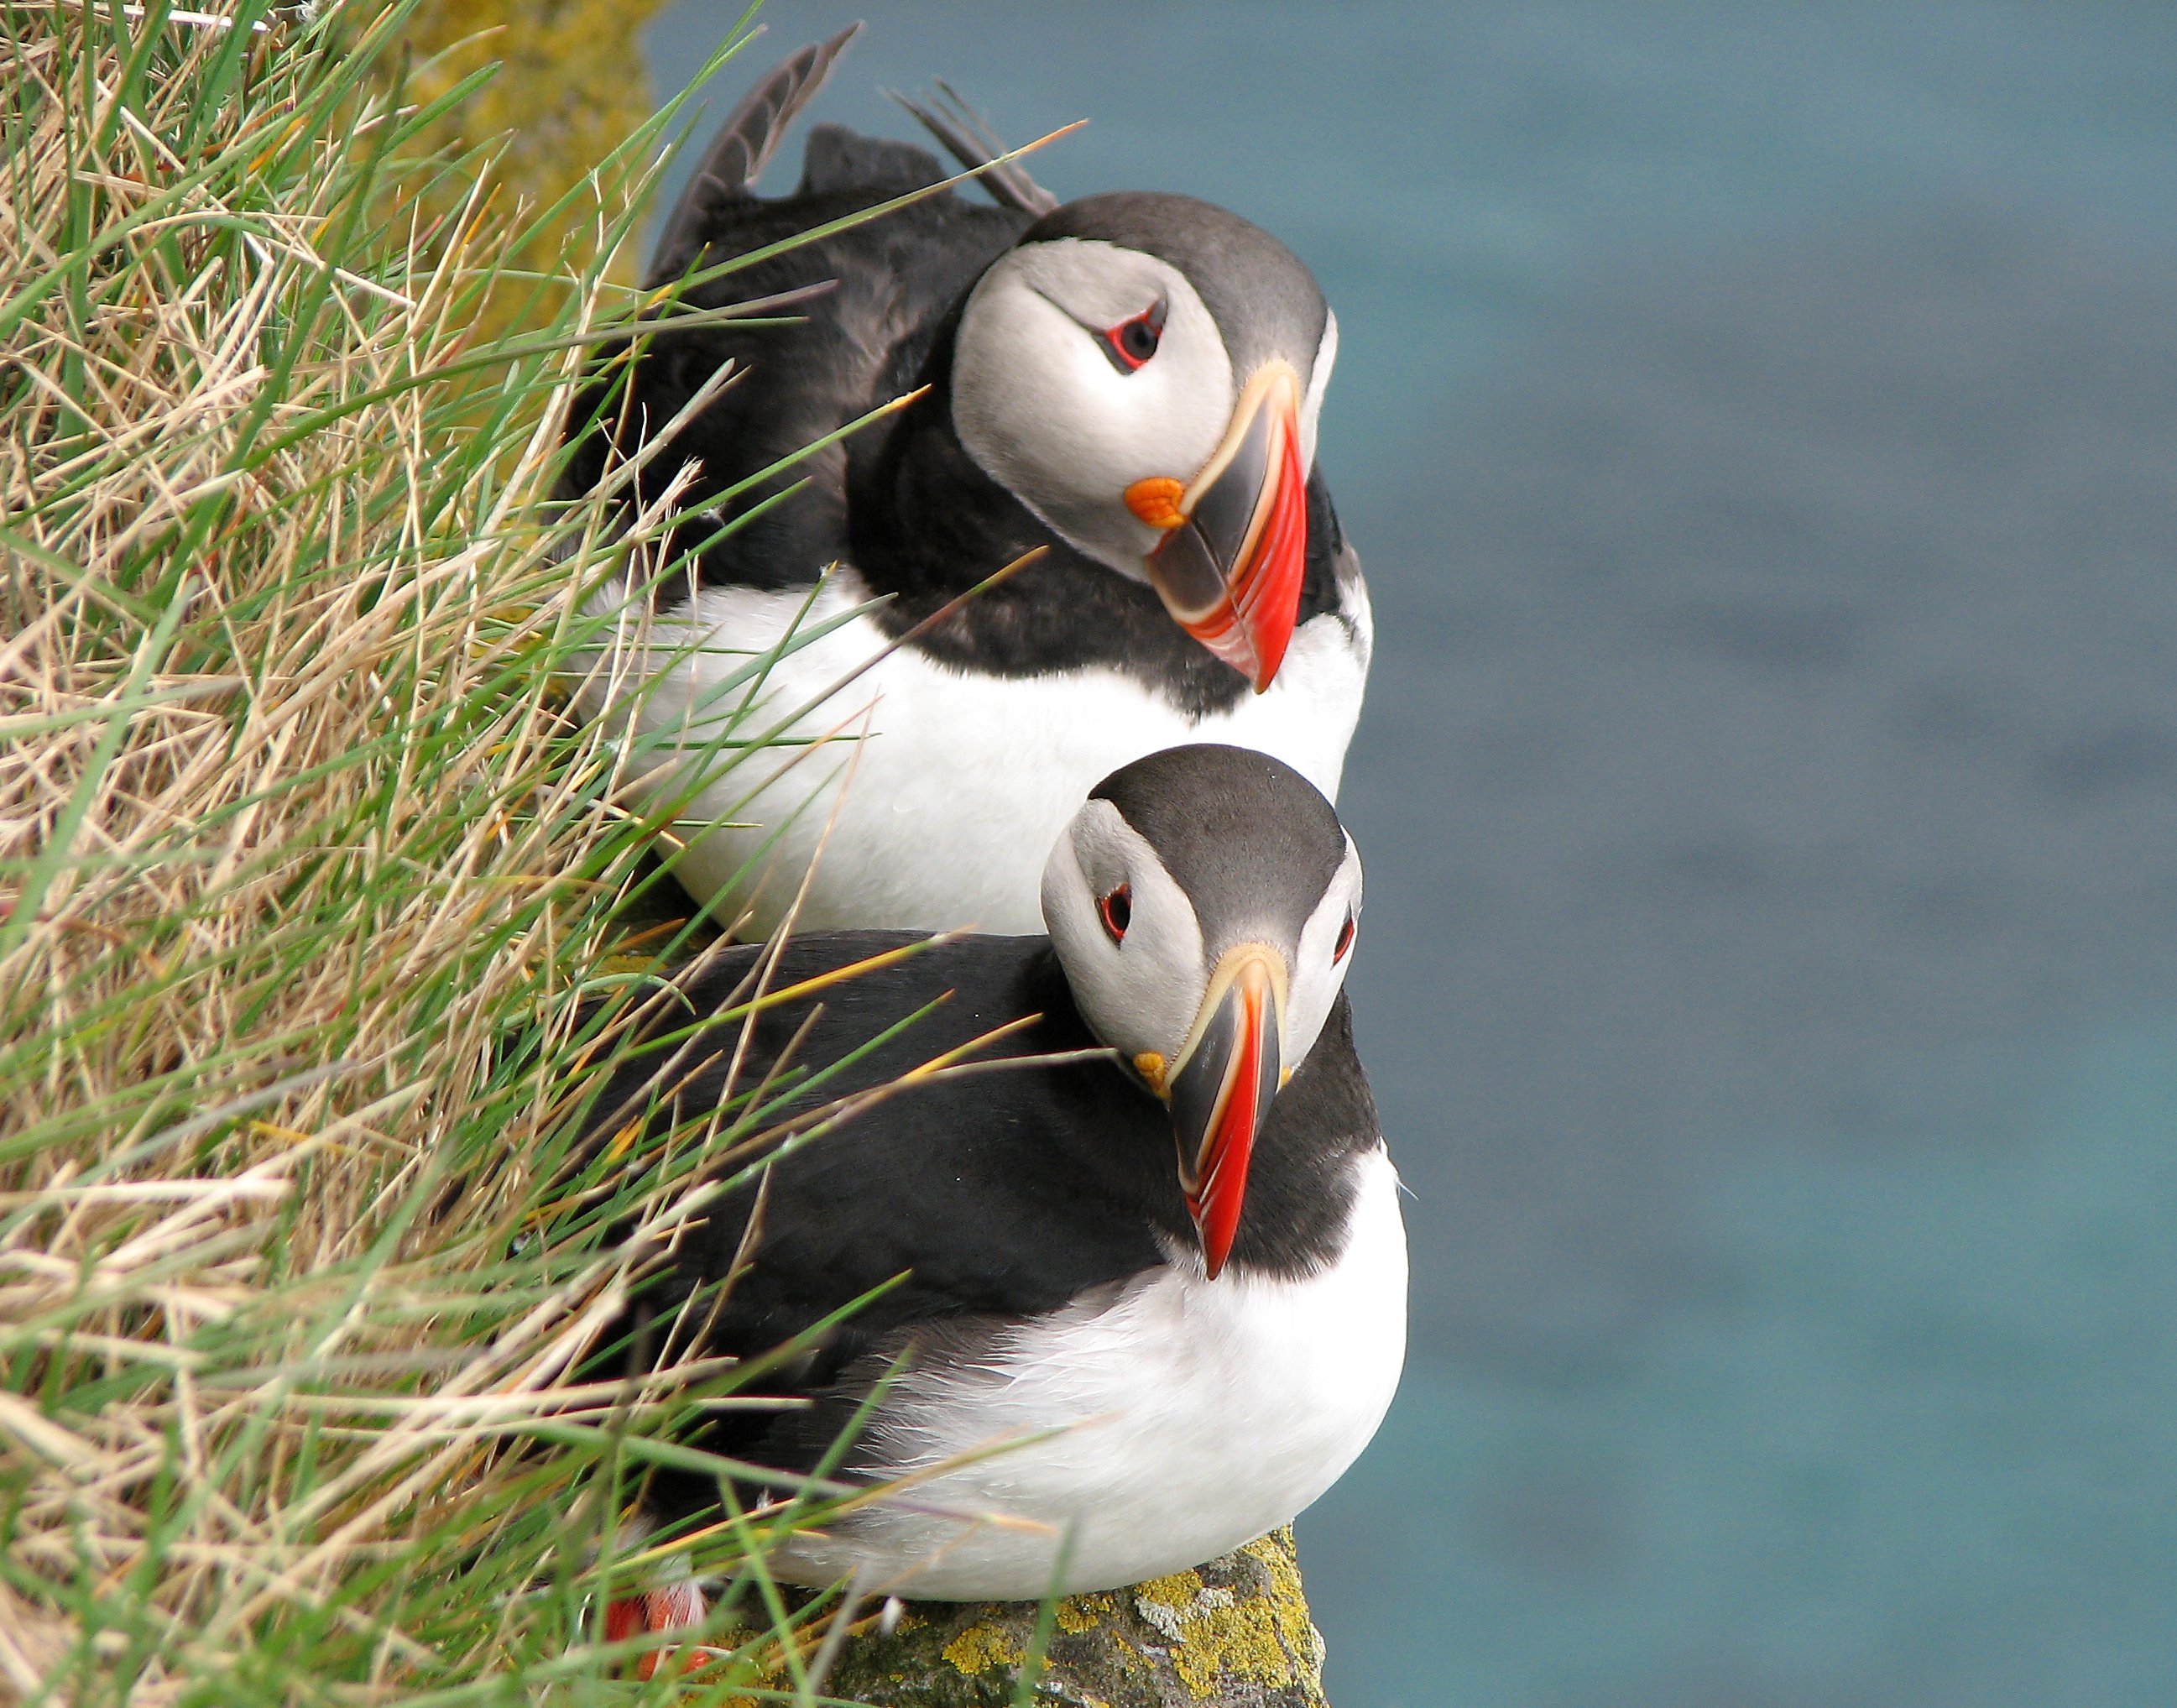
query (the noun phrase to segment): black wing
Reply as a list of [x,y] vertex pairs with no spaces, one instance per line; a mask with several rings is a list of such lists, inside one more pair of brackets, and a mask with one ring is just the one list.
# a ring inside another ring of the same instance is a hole
[[[724,503],[723,489],[783,461],[892,399],[897,376],[916,372],[946,321],[981,273],[1032,221],[1030,215],[941,193],[691,287],[684,302],[712,308],[828,286],[820,295],[784,310],[791,324],[656,330],[623,382],[601,379],[577,401],[570,433],[579,439],[565,480],[570,493],[595,487],[612,461],[631,454],[729,363],[750,376],[715,397],[644,470],[625,499],[628,510],[664,491],[685,462],[701,465],[687,506],[697,512],[674,543],[690,547],[712,535],[728,514],[749,510],[799,480],[808,488],[702,552],[698,575],[705,581],[771,587],[804,586],[848,553],[845,448],[836,445]],[[821,124],[810,134],[800,185],[785,198],[757,198],[748,187],[788,123],[814,94],[848,34],[798,55],[764,80],[726,123],[669,220],[652,269],[653,281],[723,263],[943,180],[938,161],[922,149]],[[615,371],[625,362],[625,348],[606,353]]]
[[805,47],[759,80],[723,124],[663,226],[652,255],[647,281],[654,285],[680,275],[702,250],[711,231],[729,204],[747,199],[794,118],[820,91],[840,55],[865,27],[859,22],[826,41]]
[[[954,1333],[1055,1310],[1084,1291],[1162,1263],[1154,1229],[1187,1237],[1169,1124],[1158,1105],[1105,1059],[1005,1067],[902,1091],[778,1159],[763,1183],[739,1186],[712,1209],[615,1329],[599,1374],[696,1353],[747,1358],[770,1352],[876,1288],[897,1285],[755,1387],[816,1402],[806,1411],[725,1411],[700,1438],[710,1449],[789,1471],[811,1466],[907,1339],[921,1329]],[[979,937],[942,945],[759,1016],[735,1085],[745,1090],[781,1072],[802,1078],[842,1059],[928,1004],[939,1007],[833,1080],[790,1094],[776,1119],[867,1090],[1026,1016],[1042,1018],[977,1056],[994,1060],[1093,1049],[1044,939]],[[677,1044],[619,1068],[592,1105],[597,1138],[636,1121],[656,1134],[717,1105],[743,1027],[734,1021],[695,1045]],[[910,932],[834,933],[789,945],[771,982],[775,990],[920,939]],[[759,949],[731,949],[685,990],[698,1013],[734,1001]],[[679,1004],[655,1021],[656,1035],[687,1023]],[[747,1241],[753,1265],[726,1285]]]

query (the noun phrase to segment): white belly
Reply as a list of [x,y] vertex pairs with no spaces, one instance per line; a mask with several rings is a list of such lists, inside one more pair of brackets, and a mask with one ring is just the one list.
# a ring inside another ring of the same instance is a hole
[[[1039,878],[1049,850],[1092,786],[1113,770],[1149,753],[1191,741],[1220,741],[1267,752],[1295,767],[1333,799],[1361,704],[1370,639],[1365,597],[1358,608],[1359,645],[1335,618],[1320,617],[1298,629],[1273,687],[1197,721],[1123,674],[1104,667],[1009,679],[958,671],[903,647],[835,694],[834,684],[884,650],[887,637],[866,616],[847,616],[863,599],[851,576],[837,576],[807,610],[805,595],[714,587],[697,592],[690,615],[659,619],[645,638],[633,614],[624,618],[618,658],[603,662],[585,700],[588,710],[633,701],[641,740],[631,769],[640,776],[674,755],[782,730],[799,745],[754,753],[700,790],[680,815],[690,847],[677,871],[693,893],[722,898],[712,911],[723,919],[751,914],[745,935],[768,935],[816,862],[798,929],[974,929],[1001,934],[1040,933]],[[750,668],[792,634],[805,634],[839,625],[755,672]]]
[[1212,1282],[1190,1255],[1133,1279],[1116,1296],[1083,1301],[1014,1331],[975,1366],[917,1370],[906,1376],[854,1456],[892,1475],[919,1471],[1013,1440],[1025,1443],[921,1481],[899,1503],[879,1504],[821,1536],[803,1535],[773,1557],[772,1568],[788,1580],[823,1584],[861,1569],[866,1586],[938,1600],[1028,1599],[1050,1591],[1061,1533],[1071,1532],[1065,1592],[1106,1589],[1198,1565],[1287,1522],[1328,1489],[1373,1436],[1397,1386],[1405,1343],[1406,1251],[1394,1169],[1380,1150],[1364,1159],[1346,1245],[1334,1264],[1307,1280],[1266,1280],[1230,1271]]

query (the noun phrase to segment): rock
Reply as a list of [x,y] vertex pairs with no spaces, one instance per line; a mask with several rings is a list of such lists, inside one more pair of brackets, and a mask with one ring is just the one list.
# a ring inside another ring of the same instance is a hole
[[[1115,1591],[1072,1597],[1060,1603],[1045,1666],[1031,1697],[1039,1708],[1329,1708],[1320,1686],[1323,1643],[1309,1617],[1290,1529],[1284,1529],[1202,1567]],[[846,1643],[822,1688],[825,1694],[888,1708],[1012,1708],[1039,1611],[1035,1603],[908,1603],[892,1636],[880,1635],[870,1621]]]

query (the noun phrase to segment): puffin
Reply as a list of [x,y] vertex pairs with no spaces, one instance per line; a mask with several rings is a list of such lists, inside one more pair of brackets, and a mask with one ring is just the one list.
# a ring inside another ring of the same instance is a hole
[[[1051,849],[1039,884],[1046,932],[1018,936],[862,930],[797,936],[778,947],[721,944],[604,1076],[591,1108],[593,1138],[680,1136],[725,1120],[755,1087],[771,1105],[761,1143],[739,1137],[698,1222],[680,1231],[605,1352],[632,1373],[671,1358],[721,1356],[760,1364],[738,1391],[795,1402],[789,1409],[714,1409],[690,1443],[743,1464],[868,1486],[916,1480],[793,1536],[766,1558],[780,1580],[933,1600],[1025,1599],[1111,1588],[1197,1565],[1286,1523],[1332,1486],[1376,1432],[1400,1378],[1405,1339],[1406,1250],[1396,1178],[1355,1045],[1345,984],[1362,898],[1360,857],[1329,802],[1293,767],[1250,750],[1196,744],[1139,759],[1097,783]],[[709,1474],[653,1470],[629,1541],[663,1540],[719,1520],[721,1487]],[[615,1639],[686,1627],[706,1616],[701,1585],[688,1576],[611,1603],[605,1628]]]
[[1038,862],[1094,782],[1134,757],[1190,741],[1245,745],[1283,759],[1334,799],[1373,643],[1367,590],[1315,461],[1318,419],[1338,349],[1338,324],[1309,269],[1271,234],[1218,206],[1176,193],[1099,194],[1061,205],[952,112],[906,103],[979,177],[992,199],[963,198],[921,147],[816,126],[792,194],[760,198],[755,182],[855,32],[851,30],[780,65],[728,117],[661,231],[646,282],[685,281],[683,305],[748,313],[688,327],[663,312],[603,361],[572,410],[564,490],[612,489],[623,517],[650,517],[657,534],[587,606],[599,636],[579,701],[619,731],[654,814],[675,823],[672,870],[695,898],[745,938],[768,936],[791,912],[799,929],[1039,930]]

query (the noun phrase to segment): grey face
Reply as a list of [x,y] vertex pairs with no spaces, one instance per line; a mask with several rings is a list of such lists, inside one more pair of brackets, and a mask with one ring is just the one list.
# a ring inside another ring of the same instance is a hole
[[1100,783],[1052,851],[1043,883],[1045,919],[1083,1016],[1099,1037],[1132,1059],[1147,1053],[1176,1063],[1203,1023],[1203,1007],[1231,956],[1259,952],[1275,983],[1283,1066],[1295,1069],[1313,1043],[1344,980],[1361,902],[1360,857],[1328,801],[1290,767],[1250,750],[1203,745],[1167,750],[1127,766]]
[[1290,767],[1250,750],[1199,745],[1161,751],[1121,769],[1099,784],[1052,853],[1043,883],[1045,919],[1080,1012],[1098,1038],[1121,1051],[1147,1089],[1166,1102],[1172,1118],[1179,1181],[1198,1230],[1206,1274],[1217,1275],[1236,1238],[1253,1140],[1284,1083],[1314,1045],[1345,975],[1361,898],[1359,857],[1328,801]]
[[1176,623],[1263,690],[1274,680],[1296,621],[1307,553],[1306,494],[1323,400],[1336,357],[1336,323],[1309,270],[1278,240],[1232,214],[1187,197],[1130,194],[1094,197],[1050,213],[986,270],[963,306],[954,342],[949,407],[961,444],[977,465],[1083,554],[1154,587]]

